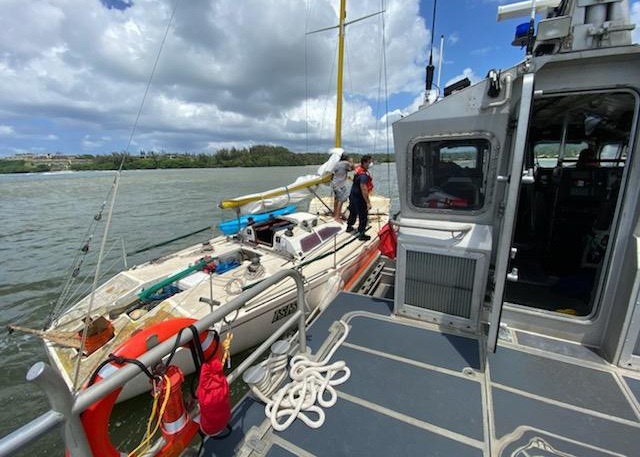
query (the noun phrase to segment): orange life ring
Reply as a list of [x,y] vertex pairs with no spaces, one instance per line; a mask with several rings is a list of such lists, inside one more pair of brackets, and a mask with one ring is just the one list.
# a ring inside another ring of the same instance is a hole
[[[118,396],[123,388],[119,387],[108,395],[89,406],[81,415],[81,421],[89,442],[93,457],[120,457],[124,454],[117,450],[111,442],[109,435],[109,419]],[[182,329],[196,322],[194,318],[174,318],[153,325],[137,333],[120,345],[113,354],[117,356],[135,359],[147,351],[147,342],[149,337],[155,336],[159,342],[163,342],[176,334]],[[195,423],[190,426],[184,427],[172,436],[172,441],[167,443],[157,455],[164,457],[178,455],[185,445],[189,443],[198,431],[198,427]],[[200,339],[206,361],[214,356],[221,357],[222,353],[222,345],[214,345],[214,331],[200,333]],[[98,372],[94,384],[123,366],[111,361]],[[181,445],[182,449],[178,450]]]

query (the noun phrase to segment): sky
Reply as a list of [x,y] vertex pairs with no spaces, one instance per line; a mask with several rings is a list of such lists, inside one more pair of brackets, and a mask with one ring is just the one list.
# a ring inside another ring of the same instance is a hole
[[[0,0],[4,13],[0,18],[0,158],[22,153],[105,154],[123,150],[135,155],[142,151],[213,153],[221,148],[244,147],[259,144],[281,145],[297,152],[324,152],[333,146],[337,30],[306,33],[338,24],[338,0]],[[424,97],[424,70],[428,57],[431,37],[433,0],[351,0],[347,6],[347,21],[385,10],[383,14],[350,25],[347,29],[343,146],[351,152],[387,152],[386,125],[419,107]],[[523,58],[523,51],[510,45],[517,25],[527,19],[496,22],[498,0],[440,0],[434,32],[434,61],[437,69],[441,34],[445,39],[441,87],[466,76],[476,83],[492,68],[508,68]],[[640,0],[630,1],[632,21],[640,25]],[[148,91],[146,87],[161,45],[162,49]],[[640,30],[634,30],[634,42],[640,42]],[[173,20],[163,41],[173,11]]]

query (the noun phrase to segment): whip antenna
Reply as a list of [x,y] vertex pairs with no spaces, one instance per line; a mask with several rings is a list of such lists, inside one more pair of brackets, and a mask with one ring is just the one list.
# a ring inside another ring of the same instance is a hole
[[437,0],[434,0],[433,10],[432,27],[430,33],[431,37],[430,50],[429,63],[426,67],[425,93],[425,102],[428,102],[428,96],[431,90],[433,84],[434,70],[435,68],[433,64],[433,52],[434,32],[435,28],[436,12]]

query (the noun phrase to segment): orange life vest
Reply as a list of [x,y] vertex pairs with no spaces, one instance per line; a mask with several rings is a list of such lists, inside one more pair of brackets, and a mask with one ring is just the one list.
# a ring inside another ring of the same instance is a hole
[[374,187],[372,177],[368,170],[367,170],[359,164],[355,169],[355,175],[357,176],[362,175],[366,175],[368,178],[366,184],[368,193],[371,193]]

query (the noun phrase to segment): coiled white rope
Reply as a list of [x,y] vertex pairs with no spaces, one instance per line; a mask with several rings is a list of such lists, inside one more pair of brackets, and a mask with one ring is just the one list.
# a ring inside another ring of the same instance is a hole
[[[345,322],[339,321],[344,329],[344,333],[336,342],[331,350],[322,361],[315,362],[309,359],[307,355],[296,355],[291,359],[289,374],[292,381],[281,388],[271,400],[265,395],[259,395],[262,400],[266,402],[265,413],[270,420],[274,431],[284,431],[298,418],[311,428],[319,428],[324,424],[325,418],[324,408],[329,408],[337,402],[337,394],[334,387],[345,382],[349,379],[351,372],[344,361],[338,361],[328,365],[328,362],[347,337],[349,332],[349,327]],[[278,378],[282,381],[283,377],[279,374],[269,378],[274,381],[266,388],[267,393],[275,386],[279,385]],[[310,418],[309,413],[317,415],[316,419]]]

